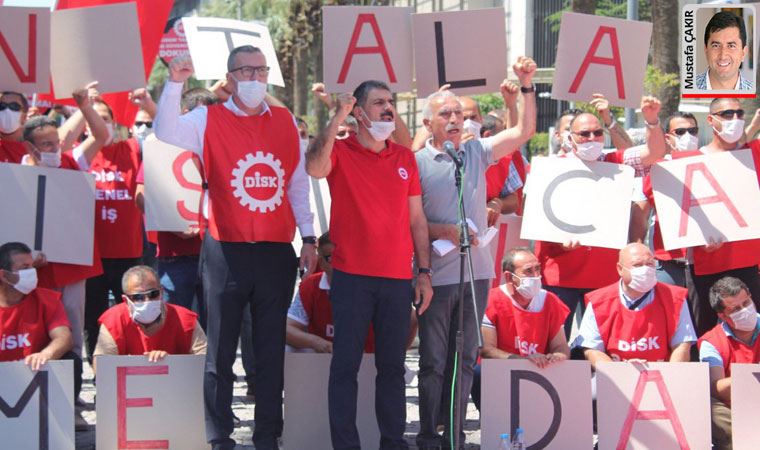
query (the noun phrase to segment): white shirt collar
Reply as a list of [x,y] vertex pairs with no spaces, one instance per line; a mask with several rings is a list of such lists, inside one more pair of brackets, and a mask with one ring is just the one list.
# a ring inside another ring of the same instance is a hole
[[[733,90],[740,90],[741,88],[741,82],[742,80],[741,73],[738,73],[737,81],[735,86]],[[710,81],[709,71],[709,67],[706,72],[706,86],[707,90],[711,90],[712,89]]]
[[322,272],[318,287],[322,290],[325,290],[329,291],[330,290],[330,286],[328,278],[326,272]]
[[[231,95],[223,105],[237,116],[248,116],[248,114],[241,110],[235,103]],[[263,107],[262,112],[258,115],[263,115],[268,112],[271,116],[271,111],[268,104],[264,101],[262,103]]]

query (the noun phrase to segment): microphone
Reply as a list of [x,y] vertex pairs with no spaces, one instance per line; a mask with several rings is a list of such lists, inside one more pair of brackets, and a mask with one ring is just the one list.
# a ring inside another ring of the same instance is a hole
[[455,164],[457,168],[463,167],[463,162],[456,151],[452,142],[448,140],[443,143],[443,148],[446,153],[451,157]]

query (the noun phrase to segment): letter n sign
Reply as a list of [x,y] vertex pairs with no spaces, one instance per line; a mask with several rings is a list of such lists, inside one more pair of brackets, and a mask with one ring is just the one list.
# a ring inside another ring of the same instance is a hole
[[329,92],[352,92],[363,80],[374,79],[386,82],[394,92],[412,91],[411,8],[395,7],[324,6],[323,11],[323,55],[324,81]]
[[49,91],[50,63],[50,10],[45,8],[34,8],[4,7],[0,6],[0,86],[5,90],[28,93]]
[[564,12],[561,23],[552,95],[554,99],[588,101],[593,93],[602,93],[609,99],[610,103],[619,106],[638,107],[643,90],[643,84],[652,27],[651,23],[625,20],[599,16]]

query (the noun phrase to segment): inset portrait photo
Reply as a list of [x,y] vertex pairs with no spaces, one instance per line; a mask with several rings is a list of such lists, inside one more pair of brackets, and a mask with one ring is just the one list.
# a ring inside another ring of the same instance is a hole
[[755,97],[756,63],[755,6],[751,4],[743,5],[710,5],[687,5],[683,7],[681,20],[682,42],[681,86],[682,97]]

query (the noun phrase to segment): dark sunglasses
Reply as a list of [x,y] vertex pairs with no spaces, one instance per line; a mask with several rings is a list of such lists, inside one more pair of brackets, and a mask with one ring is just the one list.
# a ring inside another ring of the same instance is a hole
[[6,102],[0,102],[0,111],[3,111],[7,108],[11,110],[11,111],[18,112],[22,109],[22,105],[18,103],[14,102],[4,103]]
[[687,132],[692,135],[697,137],[698,133],[698,127],[691,127],[687,128],[677,128],[671,131],[675,134],[679,136],[683,135]]
[[158,299],[161,293],[159,289],[152,289],[152,290],[142,293],[129,294],[125,294],[132,302],[138,301],[153,300]]
[[601,128],[596,130],[591,131],[589,130],[575,133],[572,133],[580,136],[584,138],[590,138],[593,133],[593,136],[598,137],[603,136],[604,132]]
[[148,128],[152,128],[153,122],[135,121],[134,124],[137,127],[144,125]]
[[712,115],[720,116],[722,119],[729,120],[733,119],[735,115],[737,119],[743,119],[745,112],[743,109],[735,109],[737,110],[730,109],[726,109],[728,110],[719,111],[715,113],[712,113]]

